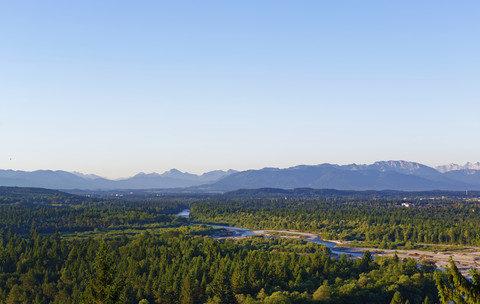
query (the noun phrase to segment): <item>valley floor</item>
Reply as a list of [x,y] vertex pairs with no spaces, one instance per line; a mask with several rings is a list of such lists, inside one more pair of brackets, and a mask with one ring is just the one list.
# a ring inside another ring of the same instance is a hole
[[270,237],[279,237],[304,239],[305,241],[321,243],[327,245],[331,250],[334,255],[338,256],[343,253],[351,257],[361,257],[365,251],[369,250],[374,256],[381,256],[392,257],[396,254],[400,259],[409,258],[414,258],[419,263],[423,260],[431,261],[435,263],[437,267],[443,269],[448,266],[450,257],[455,261],[459,270],[465,276],[469,276],[469,269],[480,269],[480,247],[469,247],[462,249],[439,251],[430,251],[410,249],[398,249],[394,250],[360,247],[353,247],[345,246],[348,242],[332,240],[322,240],[318,234],[283,230],[265,230],[247,229],[225,226],[218,226],[226,229],[233,233],[227,235],[217,236],[217,238],[232,238],[236,239],[248,237],[254,235]]

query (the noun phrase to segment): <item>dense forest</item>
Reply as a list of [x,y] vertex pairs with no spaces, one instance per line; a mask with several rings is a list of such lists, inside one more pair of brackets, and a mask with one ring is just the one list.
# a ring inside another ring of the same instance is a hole
[[69,194],[52,190],[33,188],[16,188],[0,187],[0,228],[8,229],[14,233],[25,234],[33,227],[40,233],[69,232],[80,232],[98,230],[107,230],[116,229],[121,230],[131,228],[147,227],[152,228],[178,226],[185,223],[185,219],[173,215],[188,207],[187,203],[174,200],[160,202],[149,199],[141,200],[107,200]]
[[390,248],[400,244],[413,246],[414,243],[461,244],[480,245],[480,204],[478,200],[444,199],[433,200],[415,199],[373,199],[367,200],[355,199],[324,198],[315,200],[265,199],[205,200],[192,205],[192,220],[205,223],[214,222],[249,228],[270,229],[286,229],[320,233],[325,239],[350,240],[358,240],[376,243],[379,248]]
[[362,259],[354,260],[348,259],[344,256],[338,260],[330,257],[328,249],[322,245],[294,240],[264,238],[260,237],[234,241],[230,240],[220,241],[201,236],[202,228],[180,227],[155,235],[147,231],[132,237],[123,237],[102,241],[98,239],[62,239],[59,234],[41,236],[33,229],[27,239],[2,231],[0,238],[0,302],[10,303],[315,303],[327,301],[331,303],[389,303],[395,296],[411,303],[423,303],[427,297],[435,302],[437,295],[431,267],[417,267],[415,260],[381,259],[373,261],[368,251]]
[[[24,188],[0,188],[0,303],[170,303],[175,304],[202,303],[432,303],[476,299],[478,286],[462,277],[453,264],[444,274],[435,270],[435,265],[428,262],[419,264],[413,259],[374,257],[367,251],[362,258],[334,257],[326,246],[297,239],[254,237],[235,240],[213,238],[219,229],[201,223],[211,222],[256,228],[275,228],[319,232],[332,238],[354,239],[385,242],[386,246],[403,242],[423,241],[476,244],[477,203],[458,199],[431,201],[409,200],[413,208],[402,207],[403,198],[356,198],[352,196],[310,199],[242,198],[179,196],[133,195],[129,198],[114,199],[110,196],[73,195],[51,190]],[[177,212],[191,207],[191,218],[177,217]],[[444,240],[434,233],[441,232],[447,235]]]

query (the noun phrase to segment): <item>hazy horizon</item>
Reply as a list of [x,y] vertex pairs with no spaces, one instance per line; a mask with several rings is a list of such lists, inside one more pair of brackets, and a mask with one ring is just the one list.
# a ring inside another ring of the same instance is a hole
[[126,179],[134,176],[138,174],[150,174],[154,173],[161,174],[165,173],[171,170],[177,170],[183,173],[195,174],[200,176],[202,174],[214,171],[224,171],[233,170],[237,171],[258,170],[266,168],[273,168],[284,169],[303,165],[312,166],[325,164],[340,165],[350,165],[354,164],[359,165],[370,165],[376,162],[381,161],[404,161],[417,163],[428,166],[435,169],[440,166],[449,165],[458,165],[462,166],[471,163],[471,164],[480,163],[476,161],[472,161],[463,163],[448,163],[433,165],[428,164],[414,161],[406,160],[377,160],[377,161],[366,163],[357,162],[347,163],[333,163],[327,162],[312,164],[297,164],[289,166],[265,166],[254,168],[237,169],[235,168],[225,168],[215,169],[203,171],[199,171],[195,172],[172,167],[166,170],[160,171],[143,171],[135,172],[129,175],[123,176],[109,176],[98,174],[94,172],[85,172],[74,170],[73,171],[62,169],[41,168],[37,169],[27,170],[7,168],[0,168],[0,170],[9,170],[30,172],[43,170],[48,171],[64,171],[76,174],[89,175],[95,175],[100,177],[109,179],[113,180],[117,180]]
[[0,49],[0,140],[0,168],[29,171],[44,169],[74,171],[117,179],[143,172],[163,172],[173,168],[196,174],[214,170],[243,170],[270,167],[284,168],[298,165],[368,163],[383,160],[408,160],[431,166],[479,161],[480,145],[478,139],[480,103],[480,41],[476,38],[480,29],[479,2],[390,2],[368,1],[325,2],[249,1],[238,2],[206,1],[147,2],[135,3],[120,1],[84,1],[76,3],[54,0],[38,2],[10,2],[2,4],[0,14],[2,45]]

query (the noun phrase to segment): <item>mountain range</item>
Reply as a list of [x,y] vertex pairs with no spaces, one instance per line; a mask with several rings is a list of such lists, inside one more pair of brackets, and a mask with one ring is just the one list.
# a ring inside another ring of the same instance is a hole
[[223,171],[220,170],[208,172],[201,175],[192,174],[173,169],[162,174],[154,173],[140,173],[132,177],[118,180],[112,180],[90,174],[84,174],[76,172],[41,170],[31,172],[10,170],[0,170],[0,186],[37,187],[55,189],[81,189],[92,190],[131,189],[159,189],[182,188],[212,183],[228,175],[237,172],[233,170]]
[[213,171],[198,175],[188,173],[173,169],[162,174],[154,173],[140,173],[132,177],[118,180],[111,180],[94,175],[87,175],[76,172],[41,170],[32,172],[8,170],[0,170],[0,186],[38,187],[56,189],[112,190],[117,189],[173,189],[203,192],[219,192],[241,189],[276,188],[288,189],[301,188],[352,190],[402,190],[413,191],[436,190],[480,190],[480,163],[468,163],[463,166],[452,164],[433,168],[419,163],[406,161],[380,161],[372,164],[363,164],[337,165],[333,164],[303,165],[283,169],[275,168],[265,168],[258,170],[236,171],[232,170],[224,171]]

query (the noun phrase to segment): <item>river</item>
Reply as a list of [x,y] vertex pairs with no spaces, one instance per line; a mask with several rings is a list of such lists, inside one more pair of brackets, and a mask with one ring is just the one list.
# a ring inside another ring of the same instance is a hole
[[187,209],[183,210],[180,212],[174,215],[177,216],[187,218],[189,218],[190,214],[190,209]]
[[[308,242],[312,242],[322,244],[326,246],[331,250],[332,254],[339,255],[344,253],[350,256],[357,257],[362,257],[364,252],[363,251],[353,250],[349,247],[336,247],[338,243],[327,241],[323,241],[318,234],[283,230],[275,230],[253,229],[249,229],[238,227],[228,226],[224,225],[208,224],[210,226],[217,228],[222,228],[229,231],[233,233],[230,237],[232,238],[247,237],[251,236],[260,235],[270,237],[272,233],[291,234],[293,239],[296,236],[300,236],[304,240]],[[183,217],[189,218],[190,214],[190,209],[186,209],[175,215]]]
[[[325,245],[331,250],[332,254],[338,257],[343,253],[351,257],[362,257],[366,250],[371,251],[372,255],[389,256],[398,255],[399,259],[408,258],[414,258],[418,263],[422,260],[426,259],[435,262],[438,269],[443,269],[449,265],[450,256],[456,261],[461,263],[457,266],[463,275],[467,277],[471,268],[479,268],[477,262],[480,258],[479,252],[480,248],[476,247],[466,248],[469,250],[447,251],[435,252],[415,250],[407,250],[403,249],[399,251],[395,250],[382,249],[380,253],[376,248],[361,248],[343,247],[337,243],[332,241],[323,241],[318,234],[283,230],[246,229],[246,228],[212,224],[207,224],[216,228],[223,228],[233,233],[226,238],[236,238],[260,235],[267,237],[276,237],[271,234],[282,234],[282,237],[289,237],[284,234],[292,234],[291,238],[300,238],[308,242],[313,242]],[[189,218],[190,214],[190,210],[186,209],[175,215]]]

